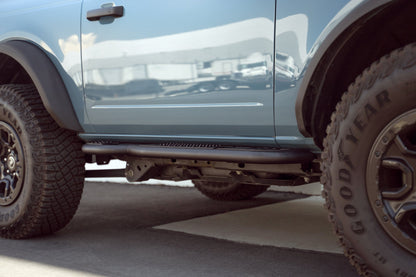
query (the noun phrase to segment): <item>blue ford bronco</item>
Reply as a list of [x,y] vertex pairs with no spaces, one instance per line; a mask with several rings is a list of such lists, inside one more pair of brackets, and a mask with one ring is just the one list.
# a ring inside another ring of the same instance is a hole
[[[53,233],[64,227],[72,218],[80,201],[85,176],[125,176],[130,181],[142,181],[151,178],[170,180],[192,180],[198,190],[210,198],[218,200],[243,200],[259,195],[272,185],[296,186],[320,180],[324,187],[323,194],[334,230],[350,261],[362,276],[416,276],[416,0],[211,0],[195,1],[173,0],[118,0],[111,3],[104,0],[2,0],[0,35],[0,234],[4,238],[20,239]],[[125,160],[128,166],[122,171],[84,171],[85,162],[107,163],[113,159]]]

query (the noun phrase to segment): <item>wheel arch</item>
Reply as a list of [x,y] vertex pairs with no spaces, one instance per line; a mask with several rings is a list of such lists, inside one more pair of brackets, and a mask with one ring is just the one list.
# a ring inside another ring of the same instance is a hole
[[10,40],[0,44],[0,84],[19,83],[25,84],[32,83],[34,84],[39,94],[46,109],[59,126],[63,128],[79,132],[83,131],[72,105],[67,89],[63,81],[61,76],[53,63],[47,55],[38,47],[29,42],[18,40]]
[[317,145],[322,148],[322,143],[326,133],[326,128],[330,121],[330,117],[341,97],[358,75],[375,61],[394,50],[410,43],[416,41],[416,30],[408,26],[415,26],[414,12],[416,8],[416,2],[409,0],[385,1],[368,1],[358,8],[341,21],[323,41],[310,61],[302,81],[296,103],[296,114],[299,128],[302,134],[308,137],[313,137]]

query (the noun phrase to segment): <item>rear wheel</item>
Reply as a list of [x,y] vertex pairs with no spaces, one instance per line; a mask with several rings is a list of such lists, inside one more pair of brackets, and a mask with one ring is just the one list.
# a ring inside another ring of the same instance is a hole
[[252,198],[266,191],[269,186],[255,185],[236,183],[214,182],[194,181],[195,186],[201,193],[210,198],[214,200],[230,201],[247,200]]
[[84,174],[84,156],[81,150],[81,143],[75,134],[59,127],[45,109],[35,88],[30,85],[1,85],[0,90],[0,237],[19,239],[52,233],[62,228],[72,219],[80,200],[83,188]]
[[324,195],[330,214],[330,219],[350,261],[362,276],[415,276],[416,244],[416,43],[397,50],[384,57],[363,72],[349,88],[338,105],[328,129],[328,135],[324,143],[323,162],[322,167],[323,171]]

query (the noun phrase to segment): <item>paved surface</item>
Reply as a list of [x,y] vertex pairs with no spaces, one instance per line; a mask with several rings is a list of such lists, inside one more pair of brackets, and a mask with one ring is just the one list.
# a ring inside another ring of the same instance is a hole
[[156,227],[162,229],[182,232],[246,243],[307,250],[342,254],[343,252],[336,239],[332,234],[332,229],[326,217],[326,211],[322,208],[324,200],[320,197],[309,197],[309,198],[268,205],[210,216],[172,223]]
[[[337,246],[325,235],[307,236],[329,227],[323,223],[326,216],[318,207],[319,199],[279,192],[267,192],[257,199],[249,201],[227,203],[208,200],[192,188],[186,188],[87,182],[84,195],[79,209],[73,221],[63,230],[52,236],[22,241],[0,240],[0,276],[171,276],[332,276],[356,276],[355,272],[342,255],[324,252],[314,252],[306,249],[322,244],[321,251],[337,252]],[[279,225],[271,224],[276,218],[285,231],[292,224],[297,227],[295,245],[281,245],[277,241],[295,240],[282,234],[289,232],[276,229],[276,237],[269,230]],[[277,247],[269,245],[303,248],[303,250]],[[253,237],[263,237],[261,241],[252,240]],[[280,214],[284,210],[288,210],[288,215]],[[315,240],[312,245],[305,242]]]

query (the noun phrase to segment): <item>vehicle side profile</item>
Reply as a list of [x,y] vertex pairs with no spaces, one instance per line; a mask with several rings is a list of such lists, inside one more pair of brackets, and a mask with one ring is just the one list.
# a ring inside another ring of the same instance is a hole
[[[149,1],[53,0],[4,0],[0,20],[0,237],[18,239],[50,234],[66,226],[75,213],[81,198],[85,177],[124,176],[130,181],[143,181],[152,178],[167,180],[192,180],[198,190],[211,199],[228,201],[249,199],[266,191],[269,186],[294,186],[321,181],[330,220],[350,262],[361,276],[415,276],[416,246],[416,79],[416,2],[411,0],[262,0]],[[85,162],[108,163],[112,158],[127,161],[126,170],[84,171]]]

